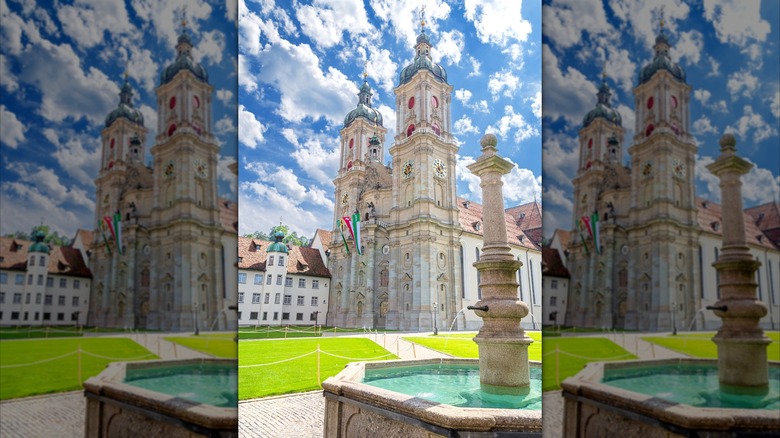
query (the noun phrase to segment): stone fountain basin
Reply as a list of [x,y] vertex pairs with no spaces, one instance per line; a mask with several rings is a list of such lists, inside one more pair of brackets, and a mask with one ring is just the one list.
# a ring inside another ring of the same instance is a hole
[[188,359],[184,360],[159,360],[135,362],[118,362],[109,364],[99,375],[84,381],[85,395],[87,399],[85,437],[132,437],[136,436],[169,438],[206,436],[231,438],[238,436],[238,407],[220,407],[194,401],[131,385],[125,382],[128,371],[141,370],[177,366],[183,367],[209,365],[220,365],[237,369],[237,361],[225,359]]
[[[503,437],[520,437],[541,436],[542,426],[542,414],[540,410],[503,409],[491,408],[462,408],[434,402],[361,383],[366,370],[383,368],[446,364],[465,365],[477,365],[478,359],[425,359],[427,360],[401,361],[359,362],[348,364],[342,372],[322,382],[326,400],[324,434],[326,438],[342,437],[399,436],[414,438],[427,438],[436,436]],[[540,362],[531,362],[531,366],[541,366]]]
[[[622,389],[602,382],[606,372],[613,370],[628,370],[658,366],[703,365],[717,366],[717,360],[701,359],[667,359],[663,360],[640,360],[613,362],[596,362],[588,364],[578,374],[563,381],[561,385],[564,399],[564,414],[563,437],[595,437],[616,435],[653,437],[694,436],[739,436],[744,433],[753,436],[776,436],[780,428],[780,412],[771,410],[697,407]],[[770,367],[780,367],[780,362],[770,362]]]

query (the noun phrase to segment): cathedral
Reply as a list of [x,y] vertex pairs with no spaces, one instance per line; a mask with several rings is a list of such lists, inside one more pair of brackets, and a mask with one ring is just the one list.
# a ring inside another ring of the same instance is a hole
[[217,166],[220,147],[212,131],[212,103],[214,88],[209,84],[207,70],[193,59],[191,38],[184,24],[176,44],[176,59],[162,70],[156,91],[158,108],[156,136],[150,150],[152,166],[144,165],[147,130],[142,113],[133,106],[133,90],[126,78],[121,90],[118,107],[108,114],[101,134],[102,152],[96,184],[95,229],[90,247],[90,266],[93,276],[87,324],[92,326],[183,331],[211,329],[233,329],[237,327],[236,312],[229,309],[236,306],[236,205],[217,196]]
[[[604,78],[598,90],[596,107],[585,115],[579,134],[579,161],[577,173],[573,180],[573,228],[568,246],[567,267],[570,275],[566,326],[614,328],[648,331],[673,330],[685,328],[712,329],[719,325],[716,316],[702,309],[718,300],[717,274],[711,264],[717,259],[720,242],[720,206],[696,197],[694,173],[698,148],[690,131],[691,120],[689,107],[692,87],[687,83],[686,72],[670,58],[670,43],[662,25],[655,41],[653,59],[639,71],[637,84],[633,91],[635,99],[635,134],[628,150],[630,165],[622,165],[625,128],[620,115],[610,104],[611,92]],[[765,265],[758,273],[759,293],[770,308],[769,317],[761,324],[774,327],[773,313],[778,310],[777,260],[780,255],[775,246],[754,223],[754,219],[745,215],[750,248]]]
[[[365,79],[360,89],[356,108],[347,114],[340,135],[340,159],[338,173],[334,179],[335,191],[334,226],[328,243],[328,266],[331,276],[327,324],[350,327],[372,327],[416,331],[448,327],[458,316],[457,329],[478,328],[482,321],[464,307],[479,300],[477,274],[471,263],[478,260],[481,248],[481,206],[457,196],[455,167],[458,145],[450,130],[453,85],[449,85],[445,69],[431,59],[432,45],[424,25],[416,40],[414,61],[402,69],[395,89],[396,135],[389,151],[391,163],[382,164],[386,131],[381,113],[371,106],[372,90]],[[541,314],[541,263],[540,242],[533,243],[519,227],[522,218],[514,218],[509,208],[506,215],[513,255],[526,264],[518,275],[519,293],[529,304],[532,297],[538,302],[535,308],[537,322]],[[533,202],[533,209],[541,217],[541,207]]]

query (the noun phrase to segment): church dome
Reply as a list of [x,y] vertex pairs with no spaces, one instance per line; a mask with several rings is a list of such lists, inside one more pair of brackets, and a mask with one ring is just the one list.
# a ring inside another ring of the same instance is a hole
[[35,242],[29,247],[28,252],[30,253],[35,252],[39,252],[49,254],[50,252],[49,246],[45,243],[43,241],[45,237],[45,233],[40,230],[35,230],[31,236]]
[[372,94],[371,89],[366,80],[365,79],[358,94],[359,98],[359,102],[356,108],[349,112],[346,116],[344,122],[345,127],[351,124],[355,120],[360,117],[364,118],[373,123],[383,126],[383,119],[380,112],[371,106],[371,98]]
[[[413,62],[402,69],[399,76],[399,86],[409,81],[416,73],[422,69],[426,69],[430,71],[436,79],[447,84],[447,74],[445,69],[437,63],[433,62],[428,53],[418,50],[417,54]],[[424,45],[430,46],[430,39],[424,30],[417,36],[417,47]]]
[[199,79],[208,83],[208,74],[206,70],[201,64],[194,61],[191,54],[192,43],[190,37],[184,29],[178,38],[177,51],[177,56],[174,62],[165,67],[161,72],[160,81],[160,85],[166,84],[174,78],[179,71],[188,70],[194,74]]
[[110,112],[105,119],[105,126],[108,127],[115,121],[120,118],[124,118],[137,125],[144,126],[144,118],[141,112],[133,107],[132,100],[133,93],[132,88],[126,80],[120,92],[120,102],[117,108]]
[[275,242],[268,247],[267,252],[275,252],[288,253],[288,249],[286,245],[282,241],[284,235],[281,231],[277,231],[271,236],[274,238]]
[[598,102],[595,108],[587,113],[583,120],[583,127],[588,127],[595,119],[602,118],[621,127],[622,125],[622,117],[618,111],[611,107],[609,99],[611,95],[610,90],[605,81],[601,83],[598,94]]
[[654,47],[655,53],[653,60],[642,68],[639,73],[639,85],[646,82],[658,71],[663,69],[669,72],[677,79],[685,83],[686,79],[686,74],[683,68],[678,64],[672,61],[669,55],[669,42],[667,37],[662,30],[656,38]]

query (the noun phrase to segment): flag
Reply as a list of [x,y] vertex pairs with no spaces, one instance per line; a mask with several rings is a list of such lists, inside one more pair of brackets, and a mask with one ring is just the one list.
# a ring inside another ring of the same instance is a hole
[[116,236],[115,231],[113,225],[112,218],[109,216],[104,216],[103,220],[105,225],[110,232],[111,234],[112,239],[116,240]]
[[350,252],[348,245],[346,241],[346,238],[343,233],[342,228],[342,220],[340,219],[338,220],[337,221],[337,226],[341,235],[341,236],[348,256]]
[[100,220],[99,225],[100,231],[104,241],[107,251],[108,254],[111,255],[110,244],[109,246],[107,235],[106,237],[105,230],[106,226],[104,222]]
[[600,244],[599,219],[599,215],[597,211],[591,215],[591,222],[593,230],[593,234],[594,246],[596,250],[597,254],[601,254],[600,248]]
[[360,215],[358,211],[352,215],[352,225],[354,229],[353,234],[355,247],[358,255],[362,255],[362,250],[360,244]]
[[588,216],[582,216],[582,222],[586,228],[590,237],[593,238],[593,229],[592,231],[590,219]]
[[347,227],[348,230],[350,234],[354,241],[355,236],[354,234],[354,230],[352,226],[352,221],[350,217],[345,215],[342,219]]
[[114,230],[116,237],[116,243],[119,254],[122,255],[123,253],[122,236],[122,232],[121,213],[116,212],[113,217],[113,222]]
[[587,254],[589,254],[589,250],[584,236],[582,232],[583,224],[579,218],[576,222],[577,229],[578,229],[581,240],[584,246],[585,252]]

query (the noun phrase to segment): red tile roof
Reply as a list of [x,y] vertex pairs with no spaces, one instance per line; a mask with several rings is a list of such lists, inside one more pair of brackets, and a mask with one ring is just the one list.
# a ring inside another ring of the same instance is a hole
[[506,209],[506,212],[512,216],[516,221],[517,225],[523,230],[528,237],[534,241],[537,246],[541,246],[543,237],[542,228],[542,208],[540,202],[533,202]]
[[[328,250],[332,237],[332,232],[320,229],[316,229],[315,236],[319,236],[323,246],[323,250]],[[308,245],[311,246],[311,244],[314,240],[314,236]]]
[[[88,230],[81,229],[77,230],[77,236],[81,236],[81,240],[88,248],[91,243],[93,238],[93,231],[89,230]],[[71,241],[71,245],[72,247],[72,243]]]
[[[50,250],[48,266],[48,273],[54,275],[63,275],[92,278],[91,272],[82,257],[80,251],[71,247],[63,247],[54,245],[50,245]],[[26,240],[17,239],[10,237],[0,237],[0,269],[23,271],[27,269],[28,254],[27,250],[33,242]]]
[[776,245],[780,248],[780,203],[772,201],[772,202],[745,209],[745,212],[753,218],[753,223]]
[[[287,273],[292,274],[331,278],[331,274],[321,257],[318,249],[307,247],[301,247],[289,244],[287,258]],[[239,269],[243,269],[261,271],[266,271],[266,265],[268,256],[267,249],[272,242],[260,239],[245,237],[238,237],[238,253],[240,260],[238,266]]]
[[569,278],[570,275],[560,256],[560,252],[556,249],[546,247],[542,247],[542,275],[547,276]]
[[[482,210],[482,205],[463,198],[457,198],[457,204],[459,211],[459,221],[464,232],[481,236],[483,235]],[[514,217],[505,212],[505,217],[507,233],[507,241],[511,244],[531,249],[539,249],[539,246],[518,226]],[[479,224],[479,230],[477,230],[477,224]]]
[[[721,236],[722,234],[722,225],[721,216],[722,206],[705,199],[696,197],[696,203],[698,210],[698,217],[699,226],[703,231]],[[748,244],[759,246],[771,249],[778,249],[775,245],[756,225],[752,217],[744,212],[745,231]]]
[[551,243],[554,239],[555,241],[556,234],[562,246],[561,250],[567,250],[570,243],[571,237],[571,231],[559,229],[556,229],[551,239]]

